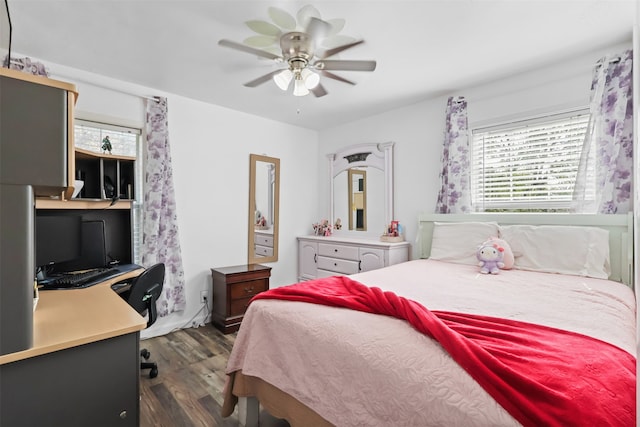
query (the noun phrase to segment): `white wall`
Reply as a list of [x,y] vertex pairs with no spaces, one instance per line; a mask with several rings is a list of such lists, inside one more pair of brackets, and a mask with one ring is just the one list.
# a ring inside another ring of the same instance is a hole
[[249,153],[255,153],[280,158],[280,225],[279,262],[268,264],[272,267],[271,286],[280,286],[296,282],[297,262],[297,247],[296,236],[308,233],[318,207],[318,199],[315,194],[318,176],[316,156],[318,149],[317,132],[280,123],[213,105],[53,64],[47,63],[53,78],[75,83],[80,95],[76,106],[77,116],[85,118],[107,118],[115,123],[144,126],[144,99],[139,96],[167,96],[170,139],[178,219],[186,286],[187,310],[160,319],[149,329],[142,332],[145,337],[163,334],[185,325],[202,324],[209,314],[199,302],[201,290],[211,290],[211,277],[210,268],[244,264],[247,260],[249,167]]
[[[405,225],[407,241],[414,243],[417,233],[417,218],[420,212],[434,212],[440,184],[439,174],[444,130],[446,100],[449,96],[464,95],[468,102],[469,127],[507,118],[532,116],[545,111],[551,112],[570,107],[588,107],[591,78],[591,70],[596,61],[607,52],[617,52],[632,47],[629,43],[569,60],[548,68],[516,75],[511,78],[478,87],[470,88],[334,128],[321,131],[319,142],[320,152],[318,158],[320,197],[323,202],[319,215],[326,216],[329,180],[327,175],[326,154],[353,144],[394,141],[395,218]],[[413,258],[418,257],[414,246]]]
[[[200,291],[211,288],[210,268],[246,263],[247,244],[249,153],[263,154],[281,159],[281,188],[279,261],[272,264],[272,287],[296,282],[297,258],[296,236],[311,233],[311,223],[328,216],[328,197],[327,154],[352,144],[394,141],[395,217],[405,225],[407,241],[415,241],[418,213],[433,212],[439,187],[440,154],[443,136],[446,95],[341,126],[317,132],[279,123],[216,106],[53,64],[47,64],[55,78],[76,83],[80,93],[77,108],[79,117],[108,117],[123,124],[143,126],[144,118],[144,100],[137,95],[159,95],[168,97],[170,139],[172,150],[177,206],[187,291],[187,310],[159,320],[144,336],[160,335],[178,327],[204,323],[207,313],[201,312]],[[470,126],[507,117],[535,115],[540,112],[587,105],[592,66],[603,53],[630,48],[630,43],[569,60],[556,66],[515,76],[491,84],[450,93],[467,97]]]

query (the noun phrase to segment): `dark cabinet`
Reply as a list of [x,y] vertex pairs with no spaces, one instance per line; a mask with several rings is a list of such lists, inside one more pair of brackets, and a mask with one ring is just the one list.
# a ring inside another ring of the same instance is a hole
[[217,268],[212,268],[213,299],[212,324],[225,334],[238,330],[251,298],[259,293],[269,289],[269,280],[271,268],[258,264],[245,265]]
[[115,337],[5,364],[0,366],[0,426],[30,426],[101,427],[133,427],[139,425],[139,332]]
[[75,95],[71,86],[47,79],[38,80],[19,72],[11,73],[12,70],[4,70],[0,77],[0,151],[0,183],[16,185],[31,185],[36,196],[47,196],[58,195],[69,188],[73,183],[73,137],[70,133]]

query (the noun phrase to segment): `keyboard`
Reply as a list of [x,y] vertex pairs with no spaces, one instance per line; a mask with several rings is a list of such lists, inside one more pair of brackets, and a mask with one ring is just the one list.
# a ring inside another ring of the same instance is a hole
[[71,289],[86,288],[102,282],[106,280],[123,274],[141,267],[134,264],[127,264],[118,266],[98,268],[82,272],[72,273],[65,273],[50,279],[46,279],[38,283],[40,290]]

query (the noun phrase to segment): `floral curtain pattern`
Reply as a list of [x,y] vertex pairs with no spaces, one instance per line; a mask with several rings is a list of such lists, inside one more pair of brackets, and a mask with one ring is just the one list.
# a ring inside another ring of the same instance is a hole
[[633,145],[632,50],[627,50],[621,54],[605,56],[598,61],[593,71],[590,102],[590,119],[584,142],[574,194],[574,210],[583,213],[622,214],[631,211],[633,207],[632,185],[633,175]]
[[13,58],[9,59],[9,57],[5,55],[3,62],[5,66],[9,63],[9,69],[21,71],[24,73],[31,74],[35,76],[49,77],[49,72],[42,62],[33,61],[27,55],[23,58]]
[[179,238],[168,133],[167,102],[166,98],[156,97],[157,101],[149,100],[146,104],[146,143],[143,214],[142,225],[143,230],[142,245],[142,265],[147,267],[160,262],[165,263],[165,280],[162,294],[157,303],[158,314],[161,318],[172,312],[185,310],[184,275]]
[[448,97],[446,112],[446,125],[444,139],[442,159],[442,168],[440,173],[441,185],[437,200],[436,213],[467,213],[471,211],[470,178],[469,141],[467,111],[467,102],[464,97]]
[[30,57],[18,58],[11,58],[5,57],[3,63],[5,64],[9,61],[9,68],[31,74],[36,75],[47,77],[50,75],[44,64],[36,61],[32,61]]

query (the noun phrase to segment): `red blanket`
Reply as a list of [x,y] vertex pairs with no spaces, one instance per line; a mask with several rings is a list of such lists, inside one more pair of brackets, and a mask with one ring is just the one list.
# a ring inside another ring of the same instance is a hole
[[523,322],[477,315],[437,311],[431,311],[418,303],[374,287],[369,287],[343,276],[336,276],[273,289],[257,295],[254,299],[277,299],[299,301],[346,308],[371,313],[387,315],[406,320],[417,330],[437,340],[448,353],[501,405],[517,420],[525,426],[635,426],[636,414],[635,396],[636,384],[636,359],[625,351],[602,341],[576,333]]

